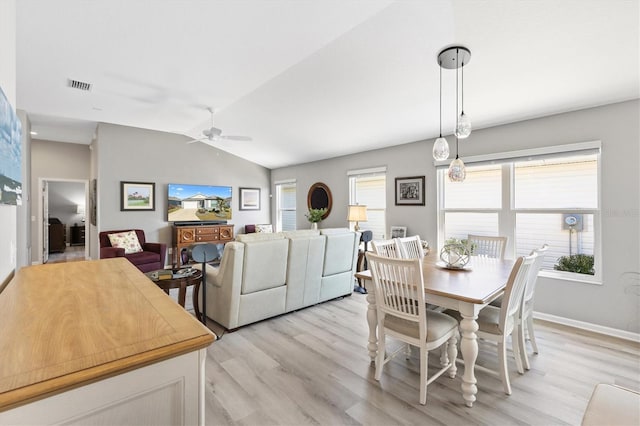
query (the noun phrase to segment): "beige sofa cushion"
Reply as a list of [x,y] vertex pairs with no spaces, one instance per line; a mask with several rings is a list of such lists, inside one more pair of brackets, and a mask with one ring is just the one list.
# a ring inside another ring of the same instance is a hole
[[325,238],[319,235],[316,230],[316,235],[312,235],[308,237],[304,237],[300,235],[289,239],[289,250],[287,266],[287,290],[286,311],[296,310],[319,302],[322,270],[323,266],[325,243]]
[[324,232],[330,230],[321,230],[321,234],[325,235],[326,239],[326,246],[324,263],[323,276],[327,276],[352,270],[353,263],[355,238],[354,233],[345,229],[341,232],[337,231]]
[[249,242],[264,241],[281,240],[285,238],[282,233],[252,233],[248,234],[238,234],[235,239],[236,241],[245,243]]
[[306,238],[320,235],[320,231],[318,230],[312,230],[310,229],[308,230],[283,231],[282,234],[287,238]]
[[[285,285],[286,279],[286,270],[288,254],[288,240],[281,236],[281,238],[269,239],[270,240],[245,242],[244,253],[243,276],[241,294],[247,294],[263,290]],[[250,235],[275,235],[273,234],[247,234]]]

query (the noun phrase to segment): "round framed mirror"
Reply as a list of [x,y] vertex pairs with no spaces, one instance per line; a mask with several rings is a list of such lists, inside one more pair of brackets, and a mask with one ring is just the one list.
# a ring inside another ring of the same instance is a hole
[[322,217],[323,221],[330,214],[332,206],[332,197],[331,192],[327,185],[321,182],[317,182],[311,186],[308,193],[307,203],[309,209],[317,209],[326,208],[327,210],[325,214]]

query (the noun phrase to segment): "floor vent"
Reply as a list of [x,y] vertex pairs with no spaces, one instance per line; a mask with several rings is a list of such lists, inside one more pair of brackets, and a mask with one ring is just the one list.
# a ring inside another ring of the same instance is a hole
[[68,86],[72,88],[77,89],[84,91],[90,91],[92,86],[92,84],[91,83],[83,82],[78,80],[68,79]]

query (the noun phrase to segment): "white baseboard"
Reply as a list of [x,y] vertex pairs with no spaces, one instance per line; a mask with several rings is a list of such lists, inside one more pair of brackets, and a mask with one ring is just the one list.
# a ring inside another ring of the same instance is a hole
[[640,334],[599,325],[567,318],[534,311],[534,318],[546,321],[560,324],[597,333],[609,336],[640,343]]

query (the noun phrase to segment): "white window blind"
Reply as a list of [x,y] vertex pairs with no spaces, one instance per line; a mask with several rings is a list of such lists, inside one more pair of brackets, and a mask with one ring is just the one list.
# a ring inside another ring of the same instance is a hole
[[276,184],[276,231],[281,232],[279,231],[295,230],[297,226],[296,223],[296,182],[286,182],[282,183]]
[[[373,234],[373,239],[384,239],[386,226],[386,172],[382,171],[380,167],[375,169],[369,169],[370,173],[363,173],[363,171],[349,172],[350,204],[358,204],[367,206],[367,221],[358,223],[362,230],[371,230]],[[353,222],[350,226],[354,226]]]

